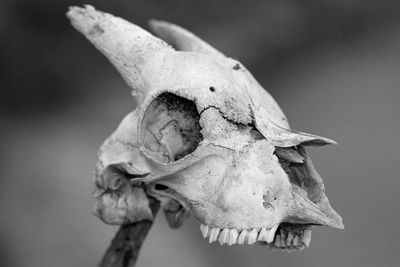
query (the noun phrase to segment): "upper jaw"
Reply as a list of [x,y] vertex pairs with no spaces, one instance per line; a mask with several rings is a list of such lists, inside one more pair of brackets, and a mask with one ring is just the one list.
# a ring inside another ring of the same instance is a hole
[[279,225],[276,225],[269,229],[265,227],[246,229],[226,228],[214,227],[201,223],[200,230],[204,238],[209,239],[209,243],[219,241],[220,245],[226,244],[230,246],[236,244],[242,245],[243,244],[247,244],[251,245],[257,242],[269,245],[271,248],[284,250],[288,251],[299,250],[309,246],[311,239],[311,226],[307,225],[293,224],[283,223]]

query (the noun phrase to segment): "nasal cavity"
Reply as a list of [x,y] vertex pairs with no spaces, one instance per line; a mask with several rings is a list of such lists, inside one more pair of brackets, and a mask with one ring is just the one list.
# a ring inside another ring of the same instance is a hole
[[201,128],[199,122],[200,116],[193,101],[183,98],[171,93],[163,93],[153,100],[146,110],[142,121],[141,130],[141,136],[148,154],[156,161],[166,163],[172,162],[180,159],[193,152],[204,137],[200,132]]

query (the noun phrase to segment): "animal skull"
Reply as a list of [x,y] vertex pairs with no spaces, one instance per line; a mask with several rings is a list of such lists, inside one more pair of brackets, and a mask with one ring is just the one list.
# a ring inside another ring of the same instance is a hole
[[153,215],[149,207],[149,196],[159,200],[169,223],[173,227],[179,227],[191,212],[201,223],[201,232],[210,243],[217,240],[222,244],[252,244],[258,241],[271,247],[286,250],[297,250],[309,245],[312,225],[324,225],[343,229],[341,218],[330,206],[324,191],[324,184],[305,151],[304,146],[319,146],[336,143],[326,138],[291,130],[285,116],[276,102],[257,82],[245,67],[236,60],[225,56],[193,34],[178,26],[166,22],[150,21],[151,29],[161,40],[139,27],[124,20],[96,10],[89,5],[84,8],[73,7],[68,13],[74,27],[88,38],[110,61],[117,69],[130,87],[139,106],[124,118],[117,129],[104,143],[99,150],[94,182],[94,193],[96,200],[94,213],[105,222],[111,224],[133,223],[145,219],[154,220]]

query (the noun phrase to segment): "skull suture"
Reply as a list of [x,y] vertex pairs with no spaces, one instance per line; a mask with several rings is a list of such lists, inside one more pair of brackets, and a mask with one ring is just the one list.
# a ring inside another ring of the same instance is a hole
[[341,218],[330,206],[324,191],[323,182],[305,151],[304,146],[318,146],[335,143],[332,140],[291,130],[285,116],[275,101],[256,81],[244,66],[236,60],[225,56],[191,33],[175,25],[158,21],[151,21],[151,29],[166,43],[142,29],[120,18],[97,11],[91,5],[84,8],[71,8],[68,14],[75,28],[84,34],[114,65],[129,85],[138,104],[137,108],[125,117],[117,129],[100,148],[94,183],[96,201],[95,214],[108,224],[119,224],[130,223],[145,219],[154,219],[149,206],[149,196],[159,200],[171,227],[179,227],[191,211],[200,222],[202,234],[212,242],[218,240],[222,244],[251,244],[257,241],[275,248],[290,250],[302,249],[310,243],[312,225],[325,225],[343,229]]

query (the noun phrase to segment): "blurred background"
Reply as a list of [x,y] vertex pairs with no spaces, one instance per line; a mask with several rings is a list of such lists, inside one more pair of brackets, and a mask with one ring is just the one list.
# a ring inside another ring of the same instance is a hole
[[309,149],[313,160],[324,179],[327,193],[333,207],[342,215],[346,229],[342,231],[320,227],[314,228],[310,249],[290,254],[270,251],[263,246],[244,246],[222,247],[217,244],[209,245],[201,236],[198,223],[193,217],[179,230],[169,229],[163,216],[159,216],[141,252],[137,267],[179,266],[399,266],[400,238],[399,179],[400,165],[400,2],[385,0],[302,0],[216,1],[160,0],[88,1],[2,0],[0,4],[0,119],[1,125],[0,156],[2,173],[0,183],[0,266],[96,266],[117,228],[106,225],[92,215],[91,178],[97,149],[124,116],[134,108],[127,86],[111,65],[86,39],[72,28],[65,16],[68,6],[89,3],[97,8],[122,17],[146,28],[149,18],[168,20],[188,28],[226,54],[239,59],[277,100],[287,115],[294,129],[317,134],[337,140],[338,146]]

